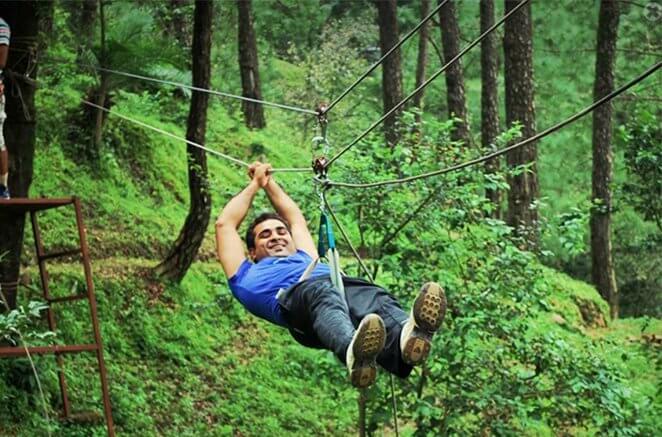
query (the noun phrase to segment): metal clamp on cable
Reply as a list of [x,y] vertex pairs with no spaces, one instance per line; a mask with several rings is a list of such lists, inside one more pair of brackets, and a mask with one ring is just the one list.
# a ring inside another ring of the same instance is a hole
[[327,115],[328,107],[327,103],[323,102],[321,102],[318,106],[316,110],[318,119],[318,123],[325,126],[328,124],[328,120]]
[[323,187],[326,187],[326,184],[328,172],[327,166],[328,160],[325,156],[321,156],[314,159],[313,164],[313,170],[317,176],[316,180],[321,183]]
[[319,129],[319,135],[314,137],[312,140],[313,169],[319,178],[326,179],[326,168],[328,161],[326,157],[330,151],[330,144],[327,138],[328,119],[326,115],[327,105],[326,103],[320,103],[317,108],[318,125]]

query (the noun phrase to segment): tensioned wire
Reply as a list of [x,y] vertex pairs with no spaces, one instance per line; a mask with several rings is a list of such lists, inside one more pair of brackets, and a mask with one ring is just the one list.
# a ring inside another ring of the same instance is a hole
[[125,72],[87,64],[77,63],[81,66],[108,73],[147,81],[169,85],[223,97],[231,98],[278,108],[313,115],[318,115],[318,112],[308,109],[256,99],[209,89],[172,81]]
[[339,96],[330,103],[322,113],[322,115],[327,113],[348,94],[371,73],[388,57],[408,40],[440,10],[449,0],[444,0],[439,3],[437,7],[424,18],[422,19],[420,23],[408,32],[401,40],[385,53],[382,57],[369,67],[367,71],[363,74],[353,83]]
[[515,149],[522,147],[547,136],[576,121],[600,106],[616,97],[654,73],[662,66],[662,61],[657,63],[638,76],[619,88],[613,91],[582,110],[578,112],[557,124],[537,134],[522,141],[497,151],[469,161],[449,167],[434,171],[414,176],[398,179],[369,183],[358,184],[338,182],[334,182],[330,180],[324,181],[325,186],[332,186],[352,188],[369,188],[388,185],[401,184],[435,176],[458,170],[487,161],[505,154]]
[[[164,130],[148,124],[136,119],[108,109],[104,107],[83,99],[81,99],[82,103],[123,119],[177,140],[182,141],[191,146],[196,147],[216,156],[220,157],[238,165],[247,167],[251,164],[223,153],[209,148],[187,139],[173,134]],[[313,171],[309,168],[276,168],[271,170],[271,173],[282,172],[308,172]]]
[[[220,157],[240,166],[249,167],[249,163],[209,148],[187,139],[176,135],[136,119],[106,108],[81,98],[82,103],[123,119],[177,140],[182,141],[190,145],[201,149],[213,155]],[[270,173],[299,172],[309,172],[313,170],[310,168],[275,168],[270,170]],[[205,90],[202,87],[199,91]]]
[[[457,55],[402,101],[389,111],[376,122],[331,159],[324,167],[327,168],[350,148],[364,137],[389,116],[401,107],[422,89],[424,88],[468,51],[480,42],[485,37],[500,25],[512,14],[530,0],[524,0],[503,17],[496,23]],[[324,203],[332,218],[355,257],[368,278],[374,282],[371,274],[351,242],[347,234],[335,215],[328,202],[325,196],[323,196]],[[399,435],[397,419],[397,405],[395,395],[395,389],[393,375],[390,375],[390,384],[396,436]],[[357,85],[357,84],[375,68],[372,68],[328,107],[325,112],[326,112]],[[434,13],[444,5],[446,1],[443,1],[425,20],[416,30],[422,26]],[[325,184],[325,188],[329,186],[327,179],[320,181],[316,178],[316,180]],[[377,62],[380,62],[393,51],[395,47]],[[406,38],[402,38],[405,40],[411,36],[411,32]],[[400,226],[396,233],[403,228]],[[361,407],[365,408],[364,403]]]
[[[430,194],[425,197],[408,217],[404,220],[386,237],[381,241],[381,247],[393,240],[401,230],[405,228],[420,212],[422,210],[428,205],[430,201],[438,195],[442,188],[442,184],[440,182],[430,193]],[[486,161],[493,158],[491,157],[484,159]]]
[[[214,150],[192,141],[178,136],[166,131],[131,117],[124,115],[83,99],[80,99],[82,103],[136,124],[164,135],[186,143],[190,145],[201,149],[211,154],[222,158],[244,167],[250,167],[249,163],[220,152]],[[136,75],[130,73],[118,72],[88,65],[90,68],[112,72],[130,77],[135,77],[176,86],[180,86],[189,89],[201,92],[213,93],[220,93],[215,91],[189,85]],[[270,171],[272,173],[281,172],[309,172],[313,170],[309,168],[275,168]],[[317,111],[303,110],[309,113],[317,115]],[[243,99],[247,99],[240,96],[233,96]],[[258,102],[265,103],[260,101],[255,101]]]
[[505,20],[522,7],[527,4],[531,0],[524,0],[516,6],[482,34],[460,52],[411,93],[374,123],[367,129],[353,140],[325,164],[326,169],[332,164],[353,146],[361,140],[392,114],[398,110],[421,90],[429,84],[470,50],[479,43],[494,30],[502,24]]

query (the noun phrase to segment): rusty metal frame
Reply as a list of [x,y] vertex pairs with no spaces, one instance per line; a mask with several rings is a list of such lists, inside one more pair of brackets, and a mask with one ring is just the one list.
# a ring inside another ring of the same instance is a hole
[[[88,301],[94,339],[94,344],[59,345],[25,348],[21,346],[13,347],[0,347],[0,358],[26,356],[28,352],[32,354],[54,354],[58,365],[58,377],[63,407],[63,416],[66,420],[71,418],[71,409],[64,370],[64,354],[87,352],[96,352],[101,387],[105,421],[109,437],[115,437],[106,370],[103,354],[102,340],[98,321],[97,308],[90,259],[80,201],[77,197],[57,199],[13,199],[0,201],[0,208],[16,214],[30,214],[36,252],[39,269],[43,297],[49,305],[47,312],[47,318],[49,329],[54,332],[57,327],[53,304],[87,299]],[[79,242],[79,248],[50,253],[46,253],[42,241],[41,232],[37,218],[37,213],[44,210],[72,205],[75,211]],[[55,298],[50,295],[49,278],[46,261],[53,258],[78,255],[83,265],[86,284],[86,289],[84,293]]]

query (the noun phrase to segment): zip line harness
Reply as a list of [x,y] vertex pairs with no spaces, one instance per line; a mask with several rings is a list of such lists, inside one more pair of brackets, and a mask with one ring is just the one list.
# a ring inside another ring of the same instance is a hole
[[[331,220],[328,214],[325,195],[327,176],[327,165],[328,161],[326,157],[330,150],[330,144],[327,139],[327,132],[328,120],[325,114],[326,106],[322,103],[318,108],[318,123],[320,130],[320,135],[312,138],[313,169],[317,177],[316,191],[320,201],[320,221],[318,233],[318,243],[317,247],[318,255],[306,268],[297,283],[300,283],[308,279],[321,259],[325,259],[330,269],[330,278],[335,288],[343,298],[343,303],[348,311],[348,305],[342,278],[343,274],[340,265],[340,257],[336,245],[336,241]],[[315,158],[315,153],[322,147],[322,155]],[[280,289],[279,293],[285,291]]]
[[[325,190],[328,188],[326,184],[327,178],[328,160],[326,157],[330,151],[330,144],[327,138],[328,119],[326,115],[327,105],[323,103],[317,107],[318,115],[318,124],[320,131],[320,135],[313,138],[312,143],[313,160],[312,165],[317,178],[318,183],[316,189],[320,202],[320,221],[318,235],[318,245],[317,250],[320,258],[325,258],[330,268],[330,277],[333,284],[342,297],[346,309],[348,309],[348,305],[342,278],[342,272],[340,266],[340,257],[337,248],[331,220],[327,212],[326,205]],[[316,151],[322,146],[322,156],[315,157]]]

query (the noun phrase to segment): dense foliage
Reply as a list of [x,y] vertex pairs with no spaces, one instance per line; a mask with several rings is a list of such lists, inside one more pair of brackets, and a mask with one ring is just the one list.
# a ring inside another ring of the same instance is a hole
[[[330,204],[376,281],[390,289],[408,306],[422,281],[439,281],[448,293],[449,313],[428,365],[395,386],[403,435],[652,435],[661,428],[659,338],[662,326],[658,319],[607,321],[607,307],[592,288],[557,271],[587,280],[590,270],[587,237],[590,189],[590,122],[583,120],[540,144],[542,245],[536,253],[527,252],[510,227],[490,217],[484,189],[507,189],[505,172],[486,176],[479,166],[409,185],[361,190],[333,189],[327,193]],[[53,197],[79,195],[84,201],[117,431],[127,435],[343,435],[356,431],[356,394],[347,383],[344,370],[330,353],[308,350],[292,342],[287,333],[247,314],[232,298],[214,258],[212,228],[193,267],[181,285],[159,283],[149,272],[174,240],[186,214],[188,199],[184,145],[109,115],[99,150],[88,154],[93,125],[79,98],[91,95],[101,80],[79,63],[71,7],[57,3],[54,20],[56,31],[44,62],[40,68],[39,129],[32,194]],[[338,95],[375,60],[378,38],[374,7],[368,2],[284,1],[253,2],[265,99],[310,107]],[[660,316],[660,144],[659,109],[642,98],[635,109],[630,99],[615,103],[620,136],[616,156],[615,258],[625,314]],[[534,3],[534,55],[540,129],[551,125],[589,103],[594,61],[593,47],[597,9],[595,3],[567,1],[563,8],[540,2]],[[421,122],[408,110],[399,119],[403,140],[393,148],[384,146],[381,131],[369,135],[332,167],[331,180],[366,182],[409,176],[462,162],[481,153],[449,139],[454,120],[446,120],[443,79],[428,88]],[[103,61],[114,68],[179,81],[188,81],[188,47],[172,33],[172,17],[193,13],[190,3],[172,11],[162,3],[113,1],[106,9],[113,57]],[[309,166],[314,125],[300,116],[269,109],[265,131],[248,131],[243,125],[237,101],[214,99],[209,111],[207,146],[250,162],[264,156],[279,168]],[[0,434],[105,435],[101,425],[45,421],[34,376],[26,360],[0,360]],[[183,137],[189,95],[180,89],[124,79],[113,82],[109,92],[113,110]],[[33,290],[21,295],[23,308],[0,316],[0,338],[16,343],[19,330],[27,342],[68,342],[89,340],[88,312],[83,305],[57,310],[59,331],[46,332],[38,316],[44,307]],[[374,74],[336,107],[328,130],[332,154],[381,115],[380,74]],[[213,88],[236,93],[240,88],[236,60],[236,12],[231,2],[219,2],[214,23]],[[634,45],[653,50],[660,31],[649,26],[644,11],[631,4],[624,13],[617,70],[619,83],[646,68],[651,56],[635,56]],[[90,357],[67,357],[65,369],[75,410],[101,411],[95,361]],[[368,426],[376,435],[393,433],[389,378],[381,373],[378,385],[369,391]],[[209,159],[215,213],[246,182],[241,170],[224,161]],[[320,202],[307,176],[284,174],[277,176],[315,226]],[[39,219],[50,248],[65,248],[74,242],[71,213],[54,211]],[[36,361],[51,419],[61,408],[55,360],[40,356]],[[473,126],[479,126],[479,53],[471,52],[464,61]],[[50,268],[55,296],[70,292],[83,278],[77,265],[63,262]],[[467,39],[478,33],[477,2],[460,2],[460,22]],[[412,43],[403,49],[405,89],[412,89],[416,52]],[[418,2],[402,2],[399,11],[403,30],[417,23]],[[363,274],[345,242],[340,242],[346,272]],[[659,89],[642,87],[631,95],[659,99]],[[517,127],[500,135],[498,147],[520,136]],[[84,62],[99,63],[99,43]],[[27,236],[24,262],[35,265]],[[442,64],[432,50],[430,72]],[[256,210],[269,206],[263,197],[257,198]],[[38,280],[34,266],[26,275]]]

